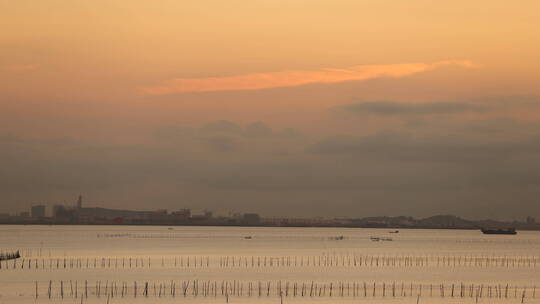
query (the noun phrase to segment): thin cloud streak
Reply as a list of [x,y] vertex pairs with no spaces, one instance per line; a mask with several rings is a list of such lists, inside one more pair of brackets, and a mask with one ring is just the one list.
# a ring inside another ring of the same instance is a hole
[[364,102],[341,106],[340,109],[356,114],[364,114],[383,115],[387,116],[392,115],[442,115],[466,113],[484,113],[489,111],[490,109],[484,106],[461,102],[435,102],[413,103],[409,103],[389,101],[367,101],[369,102]]
[[350,81],[361,81],[375,78],[388,77],[393,78],[406,76],[435,69],[444,66],[458,66],[466,68],[473,68],[477,66],[469,61],[441,61],[429,64],[423,63],[415,63],[380,65],[366,65],[356,66],[346,69],[328,69],[307,71],[303,70],[248,74],[236,76],[220,77],[196,78],[179,78],[168,81],[158,85],[140,88],[140,92],[147,95],[164,95],[189,92],[224,91],[243,90],[254,90],[285,87],[292,87],[310,84],[323,83],[336,83]]

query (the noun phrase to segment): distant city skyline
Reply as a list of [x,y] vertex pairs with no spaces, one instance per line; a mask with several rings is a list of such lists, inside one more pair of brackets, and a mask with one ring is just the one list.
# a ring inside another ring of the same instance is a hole
[[[143,214],[151,214],[156,213],[161,214],[180,215],[190,217],[193,215],[211,217],[215,216],[220,217],[237,217],[246,214],[253,214],[270,218],[291,218],[311,220],[317,219],[328,220],[343,218],[344,219],[377,218],[396,218],[405,217],[410,218],[419,217],[409,214],[387,214],[365,215],[359,214],[337,215],[313,215],[303,214],[299,215],[291,214],[260,214],[255,212],[243,210],[231,210],[221,213],[214,210],[195,208],[194,209],[184,206],[177,206],[170,209],[158,208],[137,209],[123,208],[112,208],[106,205],[96,205],[91,203],[86,206],[82,195],[78,195],[76,200],[72,203],[51,203],[53,204],[41,203],[31,204],[30,208],[26,209],[22,209],[15,212],[5,213],[0,212],[0,215],[7,216],[41,218],[45,217],[54,218],[58,216],[58,208],[61,208],[60,212],[77,212],[77,210],[89,211],[92,216],[109,216],[111,220],[116,216],[122,217],[126,214]],[[479,221],[491,221],[493,220],[505,222],[521,222],[535,226],[536,222],[535,217],[529,215],[523,218],[488,218],[490,217],[473,218],[458,214],[438,214],[436,213],[422,217],[426,218],[442,216],[447,216],[458,217],[466,220]]]
[[56,204],[50,208],[53,214],[47,214],[47,205],[33,205],[30,210],[13,215],[0,214],[0,224],[15,225],[151,225],[194,226],[240,226],[275,227],[339,227],[362,228],[410,228],[433,229],[481,229],[485,233],[506,232],[516,235],[516,229],[523,230],[540,230],[540,225],[534,217],[528,216],[523,220],[504,221],[491,219],[472,220],[453,215],[436,215],[424,218],[415,218],[411,216],[357,216],[351,215],[343,217],[305,217],[283,216],[267,216],[256,213],[244,212],[231,213],[227,215],[216,215],[212,210],[194,211],[188,208],[172,210],[161,209],[145,210],[115,209],[92,206],[84,206],[82,195],[79,195],[75,205],[68,205]]

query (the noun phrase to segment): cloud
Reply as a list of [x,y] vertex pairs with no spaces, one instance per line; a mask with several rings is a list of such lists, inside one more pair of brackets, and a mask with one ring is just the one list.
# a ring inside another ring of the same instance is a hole
[[262,122],[257,122],[249,124],[245,128],[245,132],[247,136],[258,137],[265,137],[272,136],[273,132],[272,128]]
[[404,132],[381,132],[373,135],[359,137],[351,136],[336,136],[325,139],[307,148],[308,152],[324,155],[347,155],[367,159],[373,159],[403,162],[411,161],[416,162],[453,162],[468,166],[478,162],[504,161],[529,155],[536,155],[540,150],[540,145],[537,137],[531,137],[524,139],[510,139],[506,138],[496,139],[485,139],[481,140],[468,138],[464,135],[458,136],[443,135],[421,136],[414,136]]
[[241,126],[233,122],[225,120],[221,120],[219,121],[211,122],[207,124],[200,128],[201,131],[205,133],[226,133],[239,134],[243,132],[243,130]]
[[492,107],[509,107],[513,108],[520,107],[531,108],[540,106],[540,96],[530,95],[500,95],[496,96],[487,96],[472,98],[469,101],[473,103],[480,104],[484,104],[488,105]]
[[239,138],[233,136],[221,135],[214,135],[210,136],[200,137],[199,140],[205,143],[208,147],[217,152],[230,152],[238,150],[241,144]]
[[187,138],[205,138],[209,136],[221,135],[232,136],[240,138],[268,139],[272,138],[289,137],[297,137],[301,134],[293,128],[287,128],[280,130],[275,130],[264,122],[259,121],[247,124],[243,126],[234,122],[226,120],[219,120],[217,121],[212,121],[198,128],[194,128],[170,125],[161,126],[155,130],[154,135],[157,139],[168,140]]
[[388,101],[371,101],[352,104],[339,107],[339,108],[351,113],[363,114],[386,115],[413,115],[446,114],[454,114],[468,112],[482,113],[490,110],[486,107],[469,103],[453,102],[435,102],[415,103],[411,103]]
[[[540,209],[537,200],[540,187],[540,142],[537,124],[528,126],[531,130],[524,133],[525,124],[497,119],[482,121],[482,127],[500,127],[508,132],[494,135],[473,129],[457,132],[449,128],[439,129],[434,134],[426,135],[400,127],[393,132],[380,132],[367,136],[312,135],[301,137],[290,137],[267,134],[271,127],[261,123],[245,124],[228,121],[212,122],[202,128],[167,127],[162,132],[167,140],[146,144],[94,143],[60,139],[33,139],[17,136],[0,136],[0,158],[4,164],[0,178],[0,210],[21,210],[36,202],[57,203],[82,193],[92,205],[140,209],[167,208],[173,211],[183,207],[206,208],[223,213],[233,210],[260,212],[265,215],[313,216],[356,215],[361,216],[402,213],[416,216],[446,212],[475,217],[495,216],[512,217],[538,213]],[[456,129],[468,127],[456,122]]]
[[154,95],[163,95],[188,92],[223,91],[240,90],[254,90],[283,87],[292,87],[310,84],[323,83],[336,83],[350,81],[358,81],[384,77],[402,77],[439,68],[444,66],[455,65],[466,68],[471,68],[476,66],[468,61],[441,61],[429,64],[423,63],[415,63],[380,65],[364,65],[356,66],[346,69],[298,70],[250,74],[234,76],[198,78],[177,78],[157,85],[140,88],[140,90],[143,94]]

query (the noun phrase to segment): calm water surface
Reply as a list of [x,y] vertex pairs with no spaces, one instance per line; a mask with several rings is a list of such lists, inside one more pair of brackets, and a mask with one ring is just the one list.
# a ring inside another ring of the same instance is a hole
[[177,227],[88,226],[0,226],[1,252],[20,250],[24,258],[0,263],[0,303],[174,303],[179,302],[198,303],[363,303],[540,303],[540,294],[536,296],[536,285],[540,286],[540,232],[519,232],[517,236],[483,235],[478,231],[456,230],[420,230],[400,229],[398,233],[389,233],[392,229],[294,228]]

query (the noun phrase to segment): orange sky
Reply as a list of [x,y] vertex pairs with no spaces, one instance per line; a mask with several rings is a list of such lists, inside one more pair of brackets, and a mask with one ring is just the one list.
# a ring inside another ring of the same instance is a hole
[[[180,81],[201,84],[197,79],[230,79],[247,75],[271,75],[276,83],[291,81],[289,71],[311,71],[294,76],[294,83],[299,85],[313,82],[313,72],[333,70],[346,71],[352,67],[434,63],[451,60],[466,60],[483,67],[482,80],[487,83],[495,81],[508,87],[508,93],[538,94],[538,87],[529,80],[539,76],[540,64],[537,59],[540,48],[540,22],[536,13],[540,8],[538,1],[521,1],[513,6],[506,1],[454,1],[445,3],[417,0],[401,2],[373,0],[359,1],[214,1],[163,1],[158,5],[148,0],[118,1],[33,1],[0,1],[0,47],[0,92],[6,98],[54,100],[61,98],[101,102],[106,99],[124,99],[126,106],[141,93],[140,88],[154,88]],[[470,90],[473,95],[490,94],[479,88]],[[267,85],[253,87],[264,89]]]
[[[393,200],[403,202],[403,211],[409,210],[407,203],[418,200],[417,192],[424,196],[423,204],[444,196],[447,205],[436,206],[442,212],[453,206],[454,193],[462,193],[462,202],[497,201],[502,206],[517,193],[524,196],[524,212],[540,211],[531,207],[539,190],[531,170],[540,131],[540,17],[540,1],[525,0],[514,3],[506,0],[449,1],[331,0],[248,1],[244,0],[72,0],[0,0],[0,159],[11,165],[0,199],[62,199],[85,184],[91,197],[105,201],[132,202],[141,208],[159,192],[171,207],[182,197],[209,204],[224,197],[245,206],[262,196],[269,204],[281,199],[287,204],[314,202],[340,197],[349,207],[366,196],[396,211]],[[501,167],[481,162],[495,158]],[[422,192],[425,183],[431,183],[432,192]],[[394,193],[378,192],[389,184]],[[509,211],[493,208],[495,216]],[[294,195],[283,197],[281,191],[293,191]],[[463,186],[463,175],[473,182]],[[29,192],[28,185],[44,189]],[[122,186],[112,188],[105,180]],[[80,170],[88,173],[76,180]],[[468,191],[455,190],[471,186]]]

